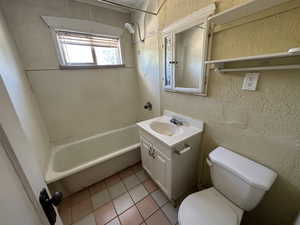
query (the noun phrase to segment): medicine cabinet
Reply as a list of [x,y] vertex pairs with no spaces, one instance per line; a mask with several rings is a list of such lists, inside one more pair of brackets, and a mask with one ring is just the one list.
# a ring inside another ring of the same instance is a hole
[[209,34],[210,26],[207,18],[215,12],[215,5],[213,4],[205,8],[199,10],[164,29],[162,33],[163,43],[163,86],[166,91],[179,92],[200,95],[205,95],[206,91],[207,66],[205,62],[207,59],[209,48]]

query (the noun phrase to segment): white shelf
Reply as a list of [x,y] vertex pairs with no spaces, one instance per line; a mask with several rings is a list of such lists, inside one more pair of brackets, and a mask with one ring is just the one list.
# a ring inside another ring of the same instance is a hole
[[244,57],[232,58],[227,59],[215,60],[206,61],[205,63],[208,64],[218,64],[232,62],[249,61],[265,59],[282,58],[286,57],[299,56],[299,53],[293,53],[286,52],[282,53],[268,54],[263,55],[251,56]]
[[220,25],[228,23],[239,19],[259,12],[272,7],[283,3],[288,1],[290,0],[249,0],[249,1],[240,5],[231,8],[215,15],[210,17],[209,21],[217,25]]
[[239,72],[256,71],[263,71],[280,70],[289,70],[300,69],[300,63],[299,65],[295,65],[279,66],[261,67],[252,67],[242,68],[218,69],[216,70],[222,73],[229,72]]
[[[239,62],[245,61],[266,60],[274,59],[291,57],[300,56],[300,52],[299,50],[295,48],[296,49],[291,49],[289,52],[288,52],[269,54],[253,56],[242,57],[225,59],[205,61],[205,64],[214,64],[216,70],[220,71],[221,72],[228,72],[249,71],[254,71],[273,70],[285,70],[296,69],[300,69],[300,64],[282,65],[273,65],[267,66],[239,68],[225,68],[226,63]],[[292,52],[290,52],[292,50],[295,50]]]

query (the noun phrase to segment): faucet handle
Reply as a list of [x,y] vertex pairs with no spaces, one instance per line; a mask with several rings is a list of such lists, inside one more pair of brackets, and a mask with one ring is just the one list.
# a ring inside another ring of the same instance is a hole
[[179,120],[174,117],[169,121],[172,123],[178,126],[179,126],[183,125],[183,121]]

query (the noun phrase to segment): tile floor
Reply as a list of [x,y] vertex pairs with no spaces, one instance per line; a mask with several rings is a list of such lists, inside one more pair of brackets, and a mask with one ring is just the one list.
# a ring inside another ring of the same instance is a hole
[[61,204],[59,208],[59,212],[64,224],[65,225],[141,225],[177,225],[177,209],[173,207],[164,194],[158,188],[156,184],[152,181],[148,175],[142,168],[140,163],[139,163],[116,174],[73,195],[65,199]]

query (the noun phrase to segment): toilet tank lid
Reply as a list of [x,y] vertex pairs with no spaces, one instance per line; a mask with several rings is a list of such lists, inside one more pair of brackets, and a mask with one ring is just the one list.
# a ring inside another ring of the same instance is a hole
[[218,147],[209,154],[209,157],[212,162],[226,169],[227,169],[233,173],[238,176],[250,185],[265,190],[269,190],[271,186],[274,182],[277,176],[277,173],[270,169],[260,164],[240,155],[222,147]]

